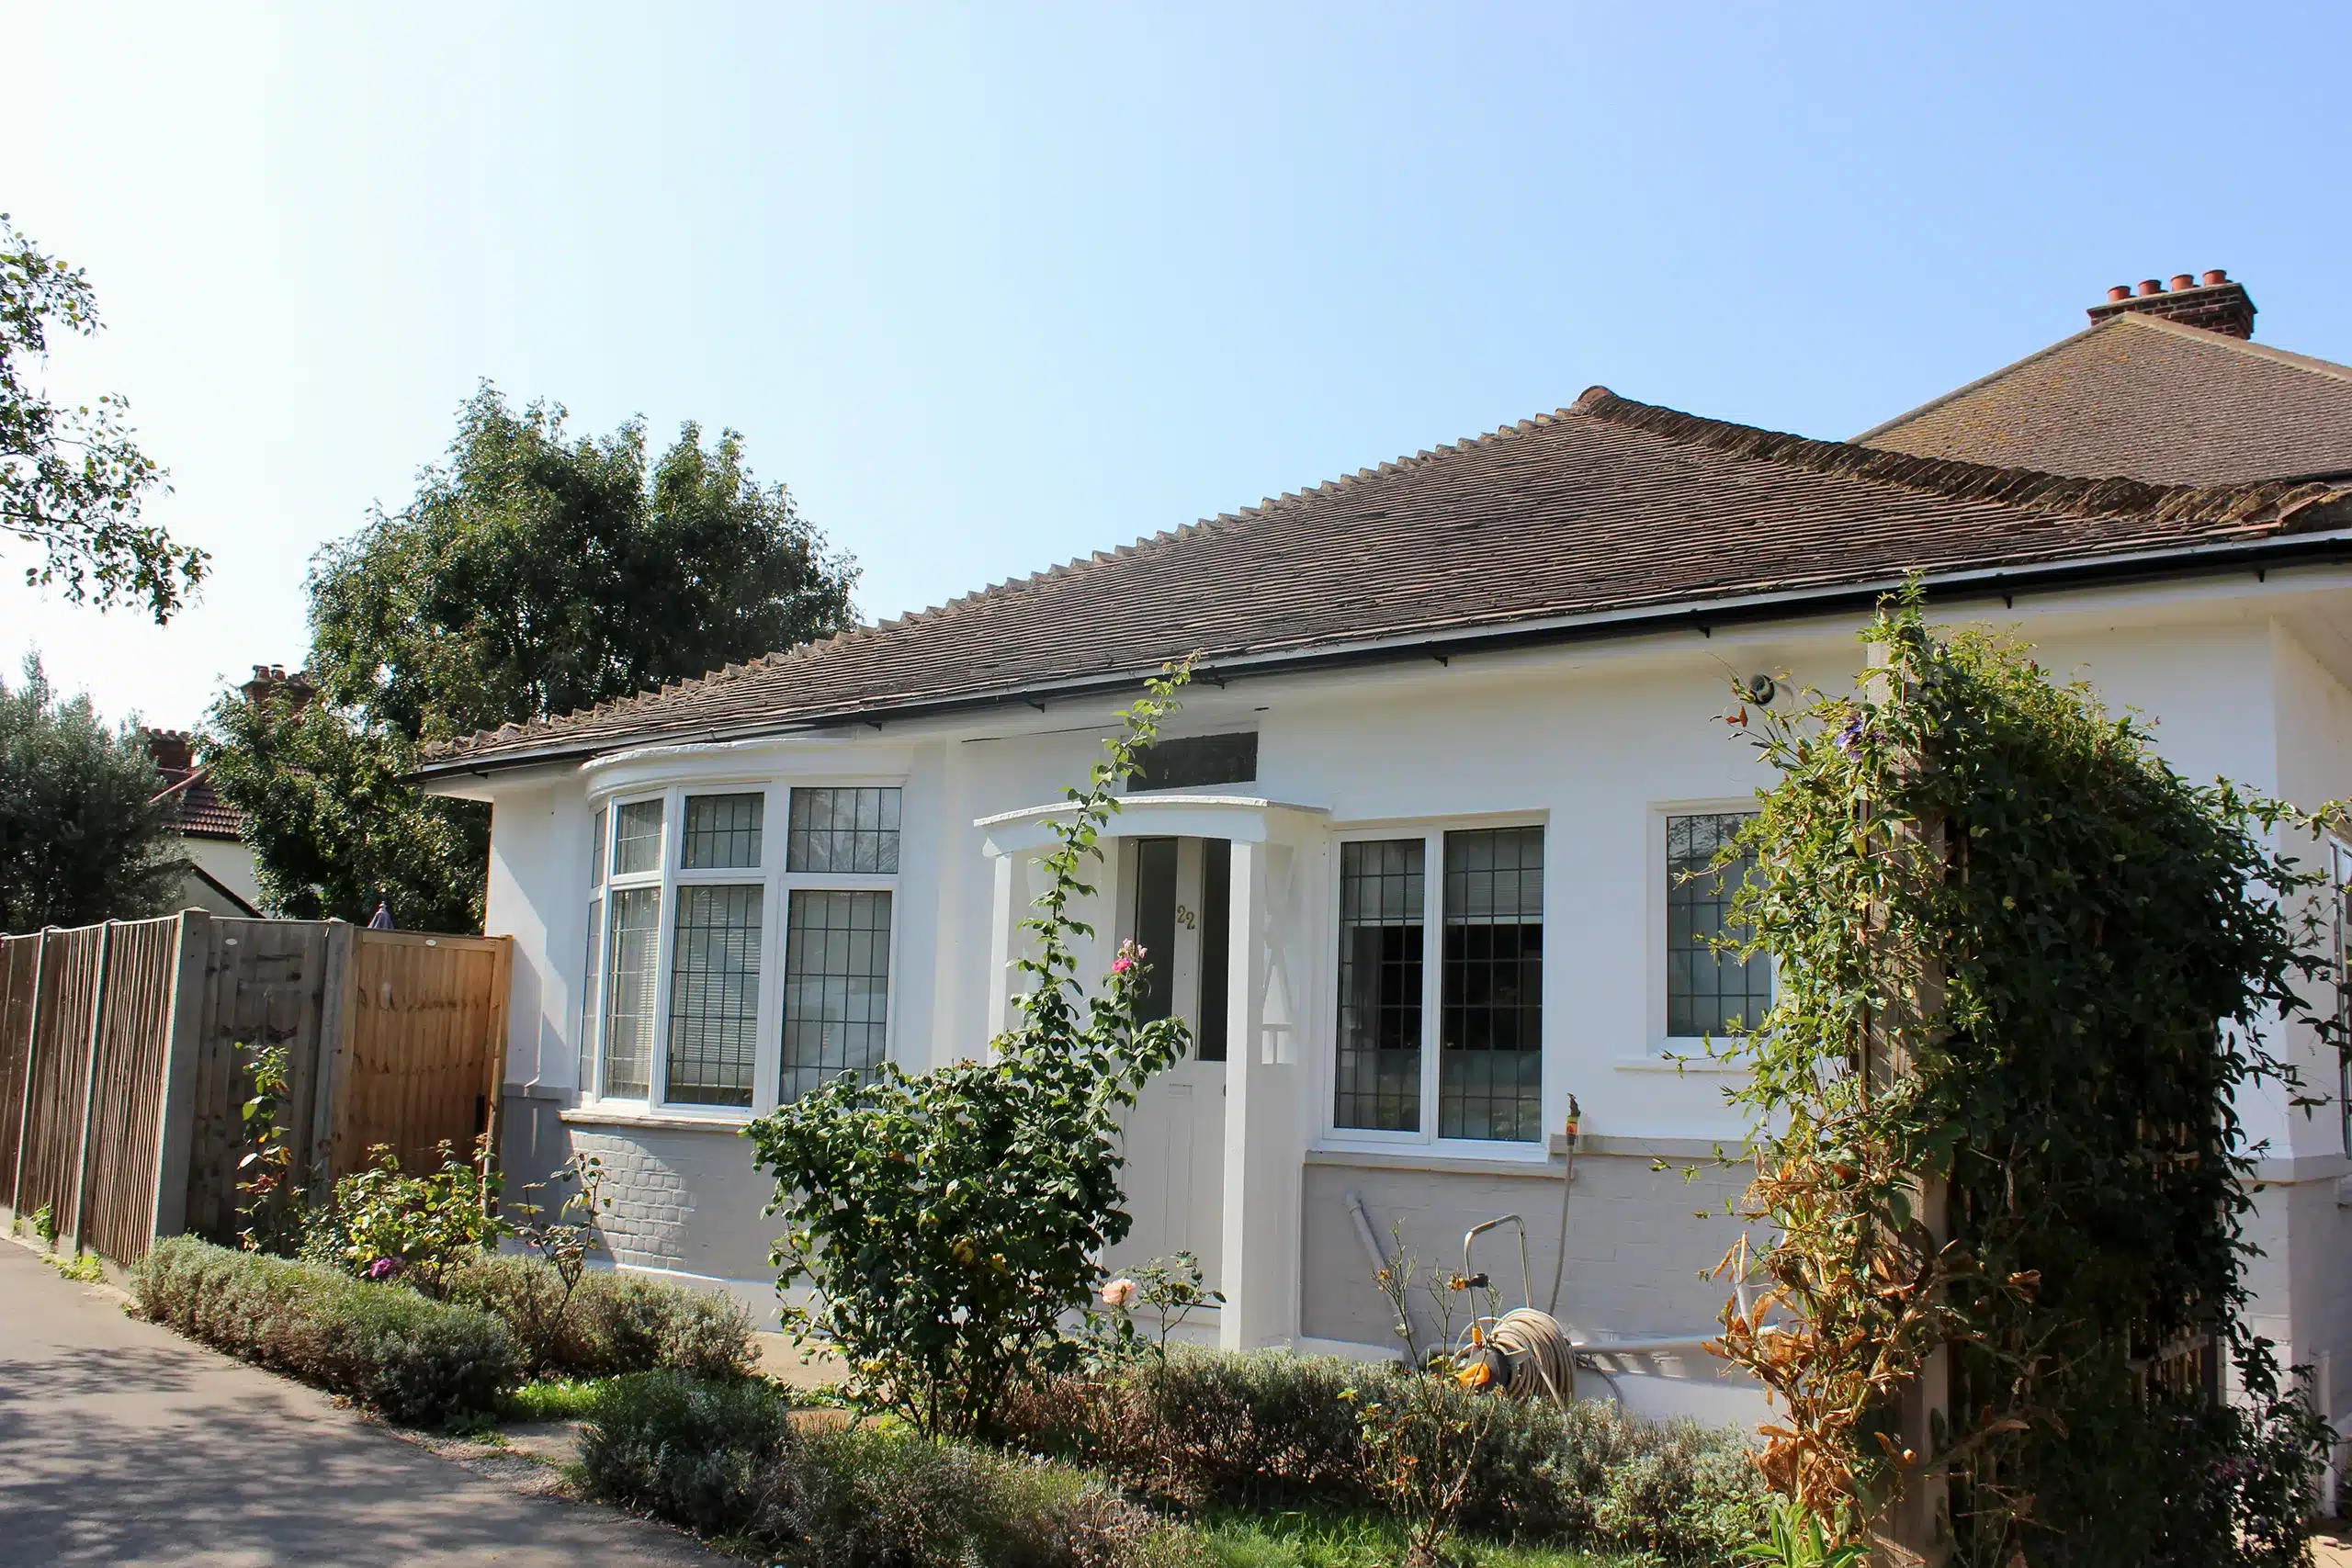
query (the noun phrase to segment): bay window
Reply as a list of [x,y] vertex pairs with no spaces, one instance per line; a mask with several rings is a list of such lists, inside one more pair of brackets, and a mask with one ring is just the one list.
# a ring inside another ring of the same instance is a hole
[[[644,1101],[695,1113],[754,1111],[797,1096],[843,1071],[868,1074],[887,1056],[892,903],[899,862],[900,790],[893,785],[673,788],[599,809],[594,816],[581,1045],[582,1098]],[[766,837],[772,796],[785,808],[785,854],[773,856]]]
[[1539,826],[1511,826],[1345,840],[1340,846],[1338,1019],[1334,1123],[1342,1130],[1476,1141],[1535,1142],[1541,1134],[1544,829]]

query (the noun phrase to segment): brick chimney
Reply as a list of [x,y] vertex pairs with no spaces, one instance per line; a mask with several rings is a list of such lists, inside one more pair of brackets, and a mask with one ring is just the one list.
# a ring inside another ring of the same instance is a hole
[[2168,284],[2154,277],[2141,281],[2135,292],[2130,285],[2117,285],[2109,290],[2107,301],[2088,309],[2087,314],[2094,325],[2124,313],[2148,314],[2242,339],[2251,339],[2256,308],[2242,284],[2229,280],[2222,269],[2211,269],[2199,277],[2187,274],[2174,275]]
[[315,690],[305,673],[299,670],[289,676],[283,665],[254,665],[252,678],[240,688],[249,703],[259,704],[282,693],[293,711],[300,711]]
[[159,772],[176,776],[187,773],[192,767],[192,741],[187,732],[143,728],[141,736]]

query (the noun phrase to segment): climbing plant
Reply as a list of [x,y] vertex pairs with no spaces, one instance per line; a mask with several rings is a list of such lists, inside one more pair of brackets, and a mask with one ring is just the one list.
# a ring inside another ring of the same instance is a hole
[[[2192,784],[2157,756],[2138,722],[2109,715],[2084,685],[2054,683],[2019,644],[1982,630],[1937,635],[1906,596],[1864,632],[1874,659],[1853,691],[1738,716],[1779,777],[1725,858],[1754,857],[1731,916],[1779,964],[1776,1003],[1740,1052],[1751,1072],[1732,1096],[1753,1115],[1757,1173],[1746,1206],[1779,1238],[1755,1260],[1770,1283],[1748,1312],[1726,1308],[1724,1351],[1764,1382],[1776,1406],[1758,1461],[1774,1488],[1851,1540],[1871,1535],[1904,1494],[1944,1498],[1938,1528],[1956,1564],[2120,1565],[2297,1562],[2328,1436],[2244,1318],[2254,1156],[2237,1107],[2258,1086],[2310,1106],[2280,1043],[2297,1027],[2337,1042],[2314,873],[2289,852],[2323,819],[2223,784]],[[1924,1442],[1897,1422],[1901,1398],[1933,1359],[1950,1391]]]
[[984,1432],[1021,1381],[1074,1364],[1084,1344],[1069,1327],[1090,1311],[1104,1250],[1131,1229],[1120,1185],[1120,1117],[1148,1077],[1170,1064],[1188,1044],[1181,1020],[1142,1021],[1148,955],[1126,943],[1091,994],[1080,983],[1077,942],[1092,932],[1078,915],[1120,790],[1189,675],[1189,665],[1170,667],[1128,710],[1085,786],[1069,791],[1069,812],[1050,823],[1057,846],[1040,861],[1046,885],[1023,929],[1035,937],[1013,1026],[991,1043],[988,1061],[962,1061],[913,1076],[887,1062],[868,1079],[851,1073],[750,1124],[758,1164],[776,1179],[769,1213],[786,1215],[788,1228],[773,1253],[781,1292],[805,1282],[808,1297],[782,1311],[786,1331],[841,1354],[857,1388],[933,1435]]

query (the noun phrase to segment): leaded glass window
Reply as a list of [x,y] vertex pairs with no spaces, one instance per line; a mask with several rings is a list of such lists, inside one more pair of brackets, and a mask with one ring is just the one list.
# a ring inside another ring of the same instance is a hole
[[785,970],[781,1100],[792,1101],[847,1072],[865,1077],[882,1063],[887,1054],[891,895],[885,891],[801,889],[789,894]]
[[1413,1133],[1420,1128],[1425,842],[1415,840],[1343,842],[1341,848],[1336,1124],[1342,1127]]
[[660,799],[622,804],[616,813],[616,832],[613,852],[613,870],[616,876],[659,871],[662,863],[661,849],[664,807]]
[[583,1096],[595,1094],[595,1039],[600,1000],[600,982],[603,966],[603,919],[605,907],[601,899],[592,901],[588,906],[585,966],[580,1019],[580,1055],[578,1087]]
[[1743,960],[1734,949],[1747,933],[1728,917],[1733,898],[1753,864],[1750,857],[1736,857],[1718,865],[1717,855],[1733,841],[1749,813],[1706,813],[1667,818],[1667,1034],[1680,1038],[1740,1034],[1756,1029],[1771,1005],[1771,975],[1769,956],[1758,953]]
[[684,869],[756,869],[761,863],[764,795],[759,793],[690,795],[685,799],[681,865]]
[[673,953],[665,1099],[673,1103],[750,1106],[752,1100],[753,1057],[756,1050],[762,931],[762,888],[740,886],[687,886],[677,890]]
[[1544,831],[1539,826],[1449,832],[1445,838],[1438,1134],[1440,1137],[1532,1142],[1540,1135],[1542,1077],[1542,985]]
[[793,873],[895,874],[899,868],[901,789],[895,787],[796,787],[791,791],[786,870]]
[[648,1093],[655,1033],[659,965],[660,888],[649,887],[617,889],[607,896],[609,936],[604,1038],[605,1049],[604,1093],[610,1096],[642,1097]]

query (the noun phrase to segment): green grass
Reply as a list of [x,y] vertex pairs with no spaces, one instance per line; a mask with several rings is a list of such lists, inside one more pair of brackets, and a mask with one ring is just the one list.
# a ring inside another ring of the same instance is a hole
[[[1222,1568],[1391,1568],[1402,1556],[1404,1539],[1401,1529],[1385,1516],[1373,1512],[1313,1509],[1277,1512],[1221,1507],[1211,1511],[1199,1521]],[[1641,1559],[1589,1553],[1554,1547],[1511,1545],[1467,1540],[1456,1541],[1455,1548],[1484,1568],[1629,1568]]]
[[600,1390],[613,1380],[607,1379],[558,1379],[527,1382],[507,1396],[500,1415],[505,1422],[515,1424],[585,1419]]

